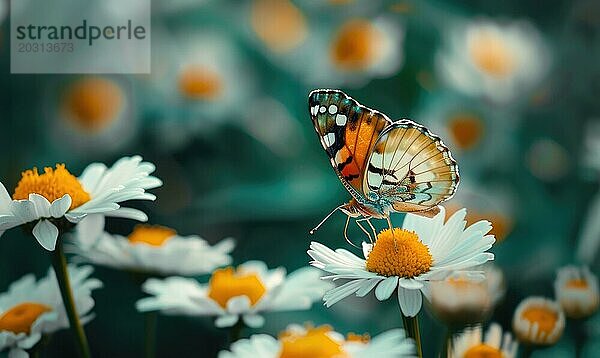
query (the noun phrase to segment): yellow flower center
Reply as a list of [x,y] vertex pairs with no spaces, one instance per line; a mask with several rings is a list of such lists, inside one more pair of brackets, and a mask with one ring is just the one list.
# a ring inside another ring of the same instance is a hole
[[393,231],[386,229],[379,234],[375,243],[366,261],[366,267],[368,271],[377,273],[384,276],[396,276],[410,278],[415,277],[430,270],[433,260],[427,246],[420,241],[417,234],[413,232],[398,228],[394,228]]
[[238,296],[246,296],[249,298],[251,305],[255,305],[266,292],[266,288],[258,275],[253,273],[242,273],[238,272],[232,267],[227,267],[222,269],[217,269],[212,275],[209,282],[208,296],[219,304],[221,307],[226,308],[227,303],[230,298]]
[[503,354],[500,350],[484,343],[477,345],[470,348],[466,351],[463,358],[502,358]]
[[66,91],[62,101],[62,110],[66,113],[66,117],[82,129],[93,132],[98,131],[106,127],[115,119],[122,108],[124,100],[124,95],[120,86],[113,81],[101,78],[93,77],[78,80],[70,85]]
[[31,302],[25,302],[17,305],[4,312],[0,317],[0,331],[10,331],[17,334],[20,333],[30,334],[32,324],[43,314],[52,310],[51,307],[39,303]]
[[161,246],[171,238],[176,235],[176,231],[170,228],[157,225],[137,225],[132,232],[128,237],[129,242],[133,244],[144,244],[152,246]]
[[210,101],[218,98],[222,93],[224,89],[223,81],[220,74],[211,69],[197,65],[192,65],[184,68],[179,75],[179,89],[182,94],[189,99]]
[[342,70],[362,70],[368,68],[372,63],[378,47],[380,39],[382,35],[369,21],[360,19],[351,20],[344,24],[338,32],[332,44],[330,55],[334,64]]
[[514,70],[515,64],[515,60],[509,49],[501,38],[497,35],[485,30],[481,30],[473,35],[469,44],[469,51],[472,60],[476,67],[487,74],[496,77],[503,77],[509,74]]
[[482,121],[478,116],[470,113],[460,113],[449,118],[448,125],[449,129],[454,141],[460,149],[467,150],[472,148],[481,141],[484,128]]
[[554,311],[546,307],[540,306],[531,306],[522,311],[522,318],[532,323],[538,323],[538,335],[543,332],[547,335],[553,331],[559,318],[558,314]]
[[292,50],[301,44],[306,38],[308,32],[305,18],[302,12],[290,0],[255,0],[252,5],[251,18],[251,24],[252,28],[260,40],[264,42],[269,49],[275,52],[284,53]]
[[587,281],[582,279],[573,279],[568,281],[567,281],[565,285],[567,288],[574,289],[579,289],[584,290],[589,288]]
[[367,333],[365,333],[361,335],[350,332],[350,333],[347,334],[346,339],[347,342],[351,342],[366,343],[370,342],[371,336]]
[[285,332],[279,337],[282,347],[278,358],[338,358],[349,357],[342,349],[341,343],[337,342],[328,335],[332,330],[330,326],[322,326],[314,328],[308,328],[305,333]]
[[44,168],[44,173],[40,175],[36,168],[22,172],[22,177],[15,189],[13,196],[13,200],[21,200],[28,199],[29,194],[35,193],[43,196],[51,203],[68,193],[72,200],[70,209],[73,209],[81,205],[90,200],[90,196],[83,188],[79,180],[66,169],[64,164],[56,164],[56,170],[49,167]]

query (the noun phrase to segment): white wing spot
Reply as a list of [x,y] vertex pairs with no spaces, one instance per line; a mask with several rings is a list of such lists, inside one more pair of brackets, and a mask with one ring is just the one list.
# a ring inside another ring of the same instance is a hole
[[316,116],[318,112],[319,108],[319,107],[320,106],[316,105],[312,107],[311,108],[311,114],[314,116]]
[[335,134],[333,133],[329,133],[323,137],[323,141],[324,143],[328,148],[332,146],[335,142]]
[[320,114],[321,113],[325,113],[327,110],[325,106],[321,106],[319,109]]
[[336,124],[339,126],[344,126],[347,122],[347,116],[343,114],[338,114],[336,117]]
[[333,115],[333,114],[337,113],[337,106],[333,104],[331,105],[330,105],[328,109],[329,113]]

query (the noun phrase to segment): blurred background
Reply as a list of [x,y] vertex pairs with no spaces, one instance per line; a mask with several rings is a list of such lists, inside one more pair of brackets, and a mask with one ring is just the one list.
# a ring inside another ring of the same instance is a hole
[[[556,268],[569,263],[586,263],[597,273],[600,235],[600,2],[592,0],[503,1],[263,0],[196,0],[152,1],[152,71],[148,75],[10,75],[8,1],[0,0],[0,181],[12,189],[25,169],[64,163],[76,175],[92,160],[110,164],[123,155],[139,154],[157,166],[156,175],[164,181],[156,202],[138,204],[150,215],[150,222],[174,227],[181,235],[198,234],[212,242],[231,236],[238,242],[233,255],[236,264],[255,258],[291,271],[308,264],[306,251],[312,239],[334,247],[347,246],[342,235],[345,216],[336,214],[313,238],[307,233],[328,211],[350,198],[333,172],[312,128],[307,105],[307,93],[314,88],[340,88],[367,106],[381,110],[393,119],[411,118],[441,136],[459,163],[462,181],[455,198],[447,203],[448,210],[467,207],[470,220],[492,220],[498,242],[492,250],[505,277],[508,291],[491,318],[509,330],[513,310],[521,299],[532,294],[552,297]],[[140,356],[143,321],[133,305],[143,294],[126,273],[98,267],[95,274],[106,286],[94,293],[96,317],[86,328],[94,355],[116,357]],[[373,298],[347,299],[328,310],[318,306],[308,312],[267,315],[267,325],[259,331],[275,334],[289,323],[331,323],[339,332],[378,332],[402,325],[396,299],[380,303]],[[226,343],[227,333],[214,327],[210,320],[160,316],[158,331],[158,356],[214,356]],[[33,238],[15,229],[0,238],[0,291],[5,291],[9,283],[30,271],[42,276],[50,262]],[[444,329],[429,313],[421,316],[426,355],[442,340]],[[568,328],[558,345],[536,353],[538,357],[573,357],[578,336]],[[582,356],[600,356],[600,319],[592,317],[585,326],[589,337]],[[55,334],[48,354],[56,357],[74,354],[69,331]],[[107,226],[113,233],[128,234],[136,223],[114,219]],[[392,219],[400,225],[403,215],[396,214]]]

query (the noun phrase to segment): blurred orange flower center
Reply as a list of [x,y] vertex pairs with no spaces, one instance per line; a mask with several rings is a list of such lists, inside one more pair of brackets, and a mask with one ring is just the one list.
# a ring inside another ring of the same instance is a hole
[[255,0],[252,5],[251,18],[251,24],[252,28],[260,40],[264,42],[269,49],[275,52],[285,53],[292,50],[301,44],[306,38],[308,32],[305,18],[302,12],[290,0]]
[[241,273],[232,267],[229,267],[221,269],[217,269],[212,275],[209,282],[209,287],[208,296],[219,304],[219,305],[225,309],[230,298],[238,296],[245,296],[249,298],[251,305],[255,305],[266,292],[266,288],[258,275],[254,273]]
[[214,100],[220,96],[224,89],[223,81],[220,75],[215,71],[206,67],[197,65],[187,67],[182,70],[179,76],[179,90],[186,98],[197,100]]
[[128,237],[129,242],[133,244],[146,244],[152,246],[161,246],[167,242],[170,239],[176,235],[176,231],[170,228],[162,226],[156,225],[137,225]]
[[17,305],[4,312],[0,317],[0,331],[10,331],[17,334],[20,333],[30,334],[32,324],[43,314],[52,310],[51,307],[39,303],[31,302],[25,302]]
[[576,289],[586,289],[589,287],[587,281],[582,279],[573,279],[568,281],[567,281],[565,285],[567,288]]
[[472,347],[467,350],[464,355],[464,358],[502,358],[503,356],[502,352],[498,349],[483,343]]
[[337,342],[328,335],[332,330],[330,326],[322,326],[314,328],[308,328],[306,332],[299,333],[287,331],[280,335],[279,339],[282,344],[281,350],[279,354],[279,358],[305,358],[309,357],[314,358],[343,358],[348,356],[342,349],[341,343]]
[[522,318],[532,323],[537,323],[538,327],[538,334],[544,332],[546,335],[552,332],[558,320],[558,314],[554,311],[548,308],[541,306],[532,306],[525,309],[522,313]]
[[40,175],[36,168],[22,172],[22,177],[16,187],[13,195],[13,199],[18,200],[28,199],[29,194],[35,193],[43,196],[51,203],[68,193],[72,200],[70,209],[73,209],[81,205],[90,200],[90,196],[83,188],[79,180],[66,169],[64,164],[56,164],[56,170],[49,167],[44,167],[44,173]]
[[494,77],[503,77],[509,74],[514,70],[515,62],[512,54],[502,39],[497,35],[485,30],[480,30],[472,34],[468,45],[470,54],[473,62],[480,70]]
[[461,113],[451,117],[448,122],[448,126],[453,139],[460,149],[467,150],[472,148],[480,142],[484,129],[482,121],[478,116],[468,113]]
[[351,342],[366,343],[370,342],[371,337],[370,336],[370,335],[366,333],[361,335],[360,334],[356,334],[351,332],[347,334],[346,339],[347,342]]
[[379,234],[375,243],[366,261],[366,267],[368,271],[377,273],[384,276],[396,276],[410,278],[417,276],[423,273],[428,272],[431,267],[433,260],[428,248],[419,239],[416,233],[406,230],[394,227],[393,232],[389,229],[384,230]]
[[369,21],[360,19],[351,20],[344,24],[338,32],[332,44],[331,51],[331,57],[335,65],[344,70],[363,70],[369,67],[373,62],[374,58],[377,54],[377,50],[379,46],[380,39],[382,35]]
[[106,79],[93,77],[79,80],[70,85],[65,94],[62,107],[67,114],[67,117],[84,130],[93,131],[97,131],[106,127],[115,119],[122,108],[124,95],[120,87],[114,82]]

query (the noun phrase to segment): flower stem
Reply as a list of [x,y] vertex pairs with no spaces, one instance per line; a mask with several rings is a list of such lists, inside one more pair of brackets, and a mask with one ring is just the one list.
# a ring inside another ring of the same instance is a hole
[[419,328],[418,314],[413,317],[408,317],[402,314],[403,324],[408,336],[414,340],[416,345],[417,351],[417,357],[422,358],[423,356],[421,342]]
[[440,357],[445,358],[449,357],[448,351],[452,349],[452,341],[454,333],[454,329],[450,326],[446,326],[445,333],[441,346]]
[[55,250],[51,254],[53,268],[55,272],[64,305],[69,321],[71,330],[77,339],[79,356],[83,358],[90,358],[91,355],[86,336],[78,316],[75,305],[69,278],[66,259],[63,250],[61,237],[59,236]]
[[230,345],[241,338],[242,330],[244,329],[245,325],[241,317],[240,317],[238,321],[235,325],[230,328],[229,335],[229,337]]
[[534,347],[531,345],[524,345],[523,348],[522,354],[522,358],[529,358],[531,357],[534,350]]
[[156,355],[156,343],[157,321],[157,317],[158,315],[156,311],[144,313],[144,323],[145,341],[144,352],[146,358],[154,358]]

